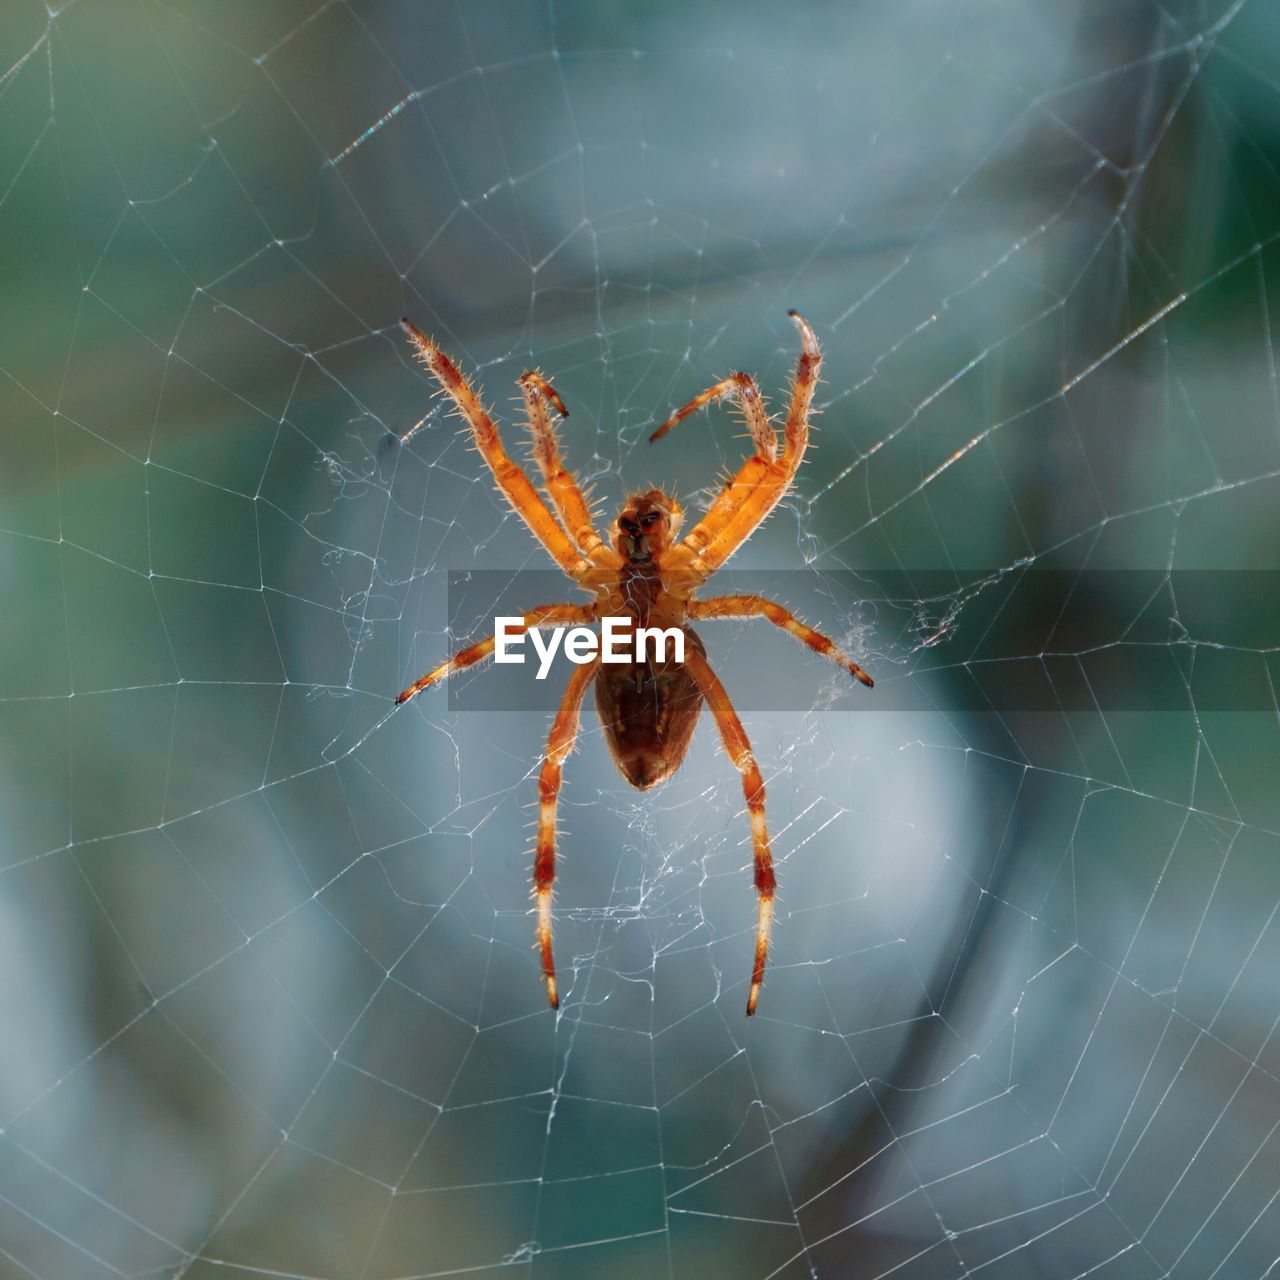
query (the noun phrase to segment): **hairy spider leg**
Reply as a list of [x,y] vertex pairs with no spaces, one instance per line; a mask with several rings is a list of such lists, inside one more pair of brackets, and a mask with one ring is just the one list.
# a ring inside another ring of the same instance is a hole
[[685,667],[697,685],[716,722],[726,754],[740,773],[750,821],[753,847],[758,910],[753,970],[746,1010],[748,1017],[755,1012],[768,954],[773,920],[776,882],[766,825],[765,790],[762,777],[745,731],[723,686],[706,660],[694,649],[686,653]]
[[469,381],[433,340],[422,333],[406,318],[399,322],[415,348],[418,357],[432,373],[460,416],[468,423],[476,446],[509,503],[565,573],[580,583],[592,568],[591,563],[578,552],[522,469],[506,453],[495,424],[477,396]]
[[758,456],[767,461],[773,461],[777,455],[777,433],[766,413],[757,383],[751,376],[743,372],[735,372],[698,395],[665,421],[649,438],[651,443],[661,439],[679,422],[697,412],[710,403],[726,398],[736,401],[741,408]]
[[[496,645],[496,636],[491,636],[450,657],[397,695],[395,704],[400,705],[431,685],[480,662],[490,656]],[[517,633],[547,624],[588,623],[594,620],[595,605],[552,604],[538,607],[523,616],[521,628],[512,630]]]
[[783,606],[760,595],[749,594],[724,596],[692,601],[689,606],[689,618],[708,620],[732,618],[740,619],[763,618],[788,632],[814,651],[842,666],[856,679],[868,687],[873,687],[874,681],[862,668],[845,656],[836,644],[820,632],[802,622]]
[[616,569],[621,566],[621,558],[615,550],[605,544],[594,525],[589,504],[573,474],[564,467],[555,431],[548,409],[549,404],[562,417],[568,417],[568,410],[550,382],[537,369],[525,372],[519,379],[528,425],[533,441],[533,454],[543,477],[548,495],[566,530],[577,546],[595,565]]
[[562,764],[574,747],[579,729],[581,707],[585,693],[599,668],[599,658],[574,669],[550,731],[539,781],[540,813],[534,867],[534,894],[536,902],[537,940],[549,1002],[552,1008],[558,1008],[559,1000],[552,944],[552,904],[556,865],[557,804],[562,783]]
[[794,311],[788,313],[801,335],[802,349],[797,361],[784,433],[784,451],[781,459],[762,453],[758,447],[720,494],[702,520],[686,536],[663,567],[687,568],[703,581],[721,567],[767,517],[790,486],[806,451],[810,430],[809,418],[822,357],[815,333],[804,318]]

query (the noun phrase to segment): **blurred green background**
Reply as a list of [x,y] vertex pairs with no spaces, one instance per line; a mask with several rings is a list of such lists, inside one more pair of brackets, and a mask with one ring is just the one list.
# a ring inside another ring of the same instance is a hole
[[[0,1275],[61,1280],[114,1276],[479,1277],[1256,1277],[1280,1253],[1280,831],[1277,602],[1258,578],[1186,606],[1174,570],[1279,569],[1280,10],[1262,0],[728,4],[343,0],[8,0],[0,14],[0,548],[7,587],[0,684]],[[545,715],[452,711],[443,693],[392,713],[391,696],[454,645],[446,573],[547,568],[410,359],[395,322],[407,312],[476,373],[523,457],[509,398],[520,369],[540,364],[569,403],[565,448],[611,511],[630,487],[664,482],[693,509],[744,450],[738,425],[718,411],[650,451],[644,438],[672,407],[738,366],[781,400],[796,348],[786,309],[809,316],[826,351],[817,438],[794,494],[734,563],[758,571],[943,571],[905,616],[834,588],[804,607],[888,687],[915,681],[937,710],[881,712],[777,633],[703,629],[730,693],[803,665],[813,677],[807,706],[745,716],[766,780],[782,892],[772,967],[757,1019],[742,1018],[754,909],[741,789],[706,722],[678,778],[643,797],[618,778],[589,708],[563,799],[557,942],[565,1005],[547,1011],[528,944],[529,828]],[[949,691],[1051,653],[1079,667],[1115,651],[1183,673],[1186,709],[960,712]],[[992,609],[990,582],[1030,569],[1155,569],[1100,578],[1068,635],[1050,597]],[[1256,713],[1214,710],[1241,681],[1260,690]],[[387,442],[430,414],[408,447]]]

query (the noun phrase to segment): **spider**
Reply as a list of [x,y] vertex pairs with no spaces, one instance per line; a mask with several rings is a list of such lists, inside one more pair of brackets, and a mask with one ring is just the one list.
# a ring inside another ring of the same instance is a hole
[[[684,760],[703,702],[713,715],[724,749],[741,776],[752,836],[758,902],[754,957],[746,1014],[756,1011],[770,944],[776,882],[767,830],[763,779],[744,728],[688,620],[765,618],[871,687],[874,681],[827,637],[803,623],[781,605],[758,595],[730,595],[698,600],[695,593],[750,537],[790,488],[805,453],[821,353],[811,325],[791,311],[802,341],[781,442],[753,377],[738,371],[701,392],[652,432],[651,443],[706,405],[722,400],[736,401],[746,421],[755,451],[725,485],[702,519],[679,541],[682,513],[679,503],[658,488],[629,495],[605,541],[595,527],[589,502],[562,460],[550,413],[569,416],[553,385],[536,369],[519,377],[532,450],[550,507],[523,470],[505,451],[493,419],[456,363],[406,318],[400,325],[462,420],[503,495],[567,576],[596,598],[591,604],[544,604],[523,615],[523,629],[593,622],[604,617],[631,617],[635,626],[680,627],[686,639],[684,662],[645,660],[602,665],[599,656],[575,668],[552,724],[539,778],[540,809],[533,873],[537,947],[551,1007],[559,1004],[552,944],[552,897],[556,866],[557,805],[564,761],[575,745],[584,697],[591,683],[609,751],[624,779],[645,791],[669,778]],[[492,636],[457,653],[397,695],[396,705],[493,654]]]

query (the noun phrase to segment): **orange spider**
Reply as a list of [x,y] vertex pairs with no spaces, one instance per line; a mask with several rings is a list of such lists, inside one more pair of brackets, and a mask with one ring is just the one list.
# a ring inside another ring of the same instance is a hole
[[[612,758],[627,782],[644,791],[671,777],[685,757],[702,703],[709,705],[728,756],[740,772],[751,826],[758,908],[754,962],[746,1013],[755,1012],[769,947],[776,883],[766,826],[764,782],[742,725],[688,620],[763,617],[842,666],[867,687],[874,681],[827,638],[798,620],[783,606],[754,594],[697,600],[695,593],[755,531],[789,489],[807,448],[811,407],[822,355],[812,329],[798,313],[791,311],[802,340],[779,458],[777,429],[766,414],[754,379],[739,371],[702,392],[662,424],[649,439],[656,441],[682,420],[713,401],[729,398],[741,406],[755,449],[694,528],[677,543],[682,511],[675,499],[656,489],[630,495],[614,523],[609,546],[595,530],[589,504],[573,476],[564,468],[548,407],[567,418],[567,409],[549,382],[536,370],[519,378],[536,460],[551,508],[505,451],[493,420],[454,361],[407,320],[400,321],[420,357],[468,426],[479,451],[511,505],[565,573],[596,599],[590,604],[545,604],[523,615],[523,629],[593,622],[604,617],[631,617],[635,626],[680,627],[686,638],[684,663],[652,660],[602,664],[599,656],[574,670],[550,731],[540,777],[540,814],[533,876],[539,950],[550,1004],[559,1007],[552,947],[552,894],[555,871],[556,814],[563,762],[574,746],[586,687],[595,682],[597,707]],[[490,656],[496,645],[492,636],[454,655],[398,695],[398,705],[433,684]]]

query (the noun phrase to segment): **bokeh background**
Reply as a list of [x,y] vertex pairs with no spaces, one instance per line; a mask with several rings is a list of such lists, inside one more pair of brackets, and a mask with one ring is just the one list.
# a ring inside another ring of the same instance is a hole
[[[730,4],[340,0],[7,0],[0,15],[0,544],[5,592],[0,710],[0,1273],[7,1277],[807,1277],[1261,1277],[1280,1255],[1280,811],[1274,579],[1279,563],[1280,12],[1264,0]],[[787,308],[808,314],[826,349],[819,435],[793,496],[735,562],[788,590],[807,567],[805,609],[892,689],[909,683],[924,710],[879,709],[777,633],[703,629],[730,692],[809,672],[807,702],[745,716],[764,770],[783,891],[772,968],[757,1019],[742,1018],[754,913],[741,789],[706,722],[678,779],[640,796],[613,771],[590,708],[565,789],[557,939],[565,1001],[547,1011],[529,944],[530,803],[547,721],[542,711],[466,711],[441,694],[392,712],[392,695],[468,634],[451,614],[448,573],[547,568],[410,361],[395,320],[408,312],[474,371],[503,415],[521,368],[540,363],[570,404],[565,447],[611,509],[631,486],[667,483],[694,509],[744,447],[731,415],[713,412],[651,451],[644,438],[674,405],[737,366],[781,399],[795,350]],[[1082,700],[1117,654],[1136,670],[1169,663],[1182,701]],[[1074,682],[1069,710],[957,702],[957,689],[1036,677]],[[890,608],[856,590],[879,571],[929,576]],[[1066,628],[1061,572],[1104,570],[1074,599]],[[1194,603],[1178,593],[1182,570],[1206,571]]]

